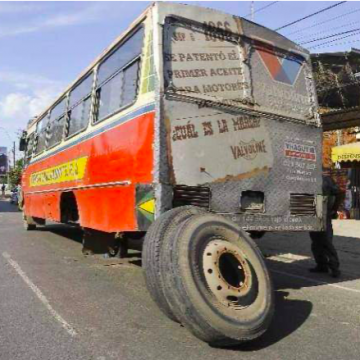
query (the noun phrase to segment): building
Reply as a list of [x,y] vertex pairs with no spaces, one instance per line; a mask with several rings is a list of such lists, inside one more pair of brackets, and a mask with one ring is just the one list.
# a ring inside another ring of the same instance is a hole
[[8,163],[7,148],[5,147],[0,147],[0,177],[5,177],[8,171]]
[[360,161],[354,161],[348,162],[342,166],[333,162],[331,156],[332,152],[337,151],[333,148],[340,146],[356,142],[356,134],[360,132],[360,50],[354,48],[347,52],[341,52],[314,54],[312,56],[312,62],[314,71],[321,117],[324,129],[323,138],[323,163],[326,173],[330,174],[341,188],[344,201],[342,205],[346,207],[345,201],[346,191],[351,191],[351,217],[359,219],[360,197],[359,198],[360,182]]

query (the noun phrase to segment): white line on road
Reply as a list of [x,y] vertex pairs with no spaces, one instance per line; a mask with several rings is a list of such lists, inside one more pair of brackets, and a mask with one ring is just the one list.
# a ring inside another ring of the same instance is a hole
[[335,284],[330,283],[323,281],[317,280],[303,276],[292,274],[289,273],[276,270],[270,269],[271,272],[277,273],[291,277],[297,278],[303,280],[315,283],[319,285],[326,285],[343,290],[349,291],[351,292],[360,293],[360,290],[350,288]]
[[38,287],[32,282],[16,261],[14,261],[8,253],[4,252],[2,255],[15,270],[35,294],[43,304],[47,308],[51,314],[62,326],[71,336],[76,336],[77,334],[73,327],[64,320],[53,308],[50,304],[48,300]]
[[288,253],[287,254],[275,255],[267,256],[266,259],[285,263],[296,263],[296,262],[309,260],[312,259],[308,256],[304,256],[296,254]]

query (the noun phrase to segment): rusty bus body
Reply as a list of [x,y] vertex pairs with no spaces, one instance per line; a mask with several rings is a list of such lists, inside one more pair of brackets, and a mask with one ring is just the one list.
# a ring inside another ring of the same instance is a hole
[[[57,221],[78,223],[99,243],[107,237],[123,240],[127,234],[143,236],[149,228],[155,241],[154,230],[149,226],[177,207],[201,209],[207,213],[220,215],[239,228],[254,234],[266,231],[321,231],[324,226],[324,200],[322,196],[321,157],[321,127],[317,111],[317,103],[309,53],[280,34],[241,18],[208,9],[171,3],[155,3],[129,27],[128,31],[118,39],[60,96],[57,101],[28,126],[27,166],[23,178],[25,226],[32,228],[48,219]],[[244,340],[258,336],[261,332],[238,336],[220,330],[211,336],[193,328],[193,324],[200,320],[190,320],[173,305],[176,301],[158,294],[156,287],[150,284],[149,288],[162,298],[159,307],[170,302],[176,319],[184,323],[195,335],[208,342],[221,343],[223,334],[228,339]],[[225,259],[238,258],[239,270],[247,265],[241,259],[241,251],[234,248]],[[237,301],[230,293],[218,298],[232,304]],[[225,265],[218,275],[225,284],[227,278]],[[261,326],[267,327],[271,305],[267,305],[267,315]],[[230,286],[232,292],[243,292],[243,286]],[[271,303],[270,291],[267,287],[262,296],[268,295]],[[208,280],[211,288],[222,287]],[[238,274],[244,284],[245,274]],[[171,318],[173,311],[163,311]],[[222,254],[229,250],[223,246]]]
[[[167,153],[167,160],[159,161],[159,181],[163,186],[165,195],[157,199],[162,206],[169,207],[167,193],[174,191],[176,200],[180,197],[183,204],[199,199],[212,211],[228,216],[246,230],[289,231],[320,230],[322,225],[321,170],[321,130],[318,116],[316,112],[317,104],[309,54],[303,49],[273,31],[236,17],[204,11],[199,14],[190,8],[183,11],[182,17],[163,15],[164,29],[163,45],[164,53],[164,83],[160,82],[160,93],[165,92],[160,104],[162,111],[159,115],[167,130],[164,139],[158,139],[161,150],[159,157]],[[202,186],[210,190],[205,195],[201,193]]]

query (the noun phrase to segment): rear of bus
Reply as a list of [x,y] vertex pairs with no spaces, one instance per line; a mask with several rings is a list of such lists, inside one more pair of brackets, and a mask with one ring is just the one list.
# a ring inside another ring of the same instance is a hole
[[162,44],[156,55],[159,59],[158,71],[163,95],[161,102],[160,125],[165,127],[167,133],[157,139],[158,157],[157,176],[164,190],[173,190],[171,201],[166,195],[170,191],[162,191],[157,200],[158,209],[188,205],[199,206],[228,217],[249,231],[301,231],[322,230],[322,192],[321,129],[317,112],[317,103],[309,53],[280,34],[244,19],[212,10],[169,3],[157,4],[158,43]]

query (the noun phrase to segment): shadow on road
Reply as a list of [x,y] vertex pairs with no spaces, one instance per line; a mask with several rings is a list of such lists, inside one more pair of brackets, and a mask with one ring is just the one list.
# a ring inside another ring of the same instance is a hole
[[1,199],[0,202],[0,213],[6,213],[15,212],[19,212],[17,205],[13,204],[10,204],[10,201],[7,199]]
[[[331,277],[330,274],[317,274],[311,273],[307,270],[315,264],[311,261],[299,261],[291,264],[272,261],[267,260],[267,263],[273,278],[276,278],[277,289],[293,289],[297,290],[303,288],[322,286],[328,284],[340,284],[344,282],[353,281],[360,279],[360,274],[352,272],[348,272],[342,269],[342,273],[340,277],[336,278]],[[348,265],[344,263],[344,268]],[[278,281],[280,277],[282,281]]]
[[301,327],[310,315],[313,307],[312,303],[309,301],[287,299],[289,293],[279,290],[275,292],[275,309],[274,318],[267,332],[257,339],[253,341],[234,347],[229,348],[229,350],[238,351],[257,351],[268,347],[282,340]]
[[61,224],[52,223],[43,227],[39,227],[38,230],[41,231],[50,231],[53,233],[79,243],[82,243],[83,232],[81,228],[76,226],[65,225]]
[[[339,283],[360,278],[360,274],[344,272],[340,278],[334,279],[326,274],[310,274],[306,268],[314,265],[311,258],[310,245],[309,240],[306,244],[306,234],[297,237],[289,233],[289,237],[274,241],[274,242],[267,245],[265,241],[261,245],[263,252],[271,251],[271,259],[265,259],[274,281],[275,295],[275,311],[274,318],[267,332],[258,339],[248,343],[226,349],[230,351],[257,351],[268,347],[282,340],[299,329],[305,323],[312,311],[313,305],[310,301],[293,299],[288,298],[287,289],[297,289],[335,283]],[[341,260],[345,265],[350,262],[358,265],[360,250],[360,240],[355,238],[343,237],[337,237],[337,242]],[[82,231],[79,227],[74,227],[58,224],[50,224],[43,228],[39,228],[40,231],[50,231],[58,235],[73,241],[80,243],[82,242]],[[276,260],[272,257],[287,255],[290,253],[301,260],[293,260],[289,263]],[[141,266],[141,256],[139,252],[129,255],[133,258],[128,262]]]
[[[73,226],[53,223],[49,224],[44,227],[39,227],[38,230],[41,231],[50,231],[55,234],[73,241],[82,244],[83,232],[81,228],[77,226]],[[131,259],[128,263],[141,267],[141,252],[133,250],[129,250],[129,253],[127,257]],[[100,256],[98,254],[94,256]],[[95,255],[89,255],[90,257]]]
[[360,279],[360,270],[359,266],[360,258],[360,239],[351,237],[339,236],[334,236],[334,244],[338,252],[342,274],[339,278],[334,278],[327,274],[318,274],[310,273],[308,269],[314,267],[315,263],[310,249],[311,244],[307,233],[300,234],[289,234],[278,239],[277,243],[271,238],[268,244],[266,240],[259,245],[265,255],[267,265],[272,272],[273,278],[282,277],[282,285],[278,283],[278,289],[297,289],[309,287],[320,286],[327,284],[335,284]]

